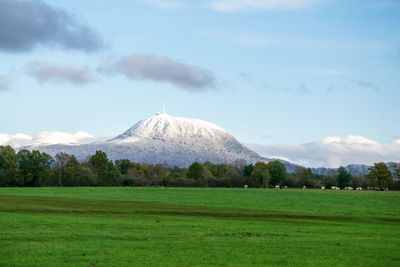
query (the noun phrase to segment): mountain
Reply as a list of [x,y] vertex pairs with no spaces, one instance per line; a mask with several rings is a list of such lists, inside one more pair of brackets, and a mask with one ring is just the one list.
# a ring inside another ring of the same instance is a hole
[[[362,176],[368,173],[369,173],[369,169],[372,165],[354,164],[350,164],[346,166],[343,167],[353,176]],[[319,168],[313,168],[311,169],[314,174],[328,176],[336,176],[338,173],[338,168],[325,168],[321,167]],[[395,177],[396,169],[399,163],[393,162],[386,162],[385,164],[387,165],[389,169]]]
[[[369,165],[355,164],[351,164],[343,167],[353,176],[361,176],[366,174],[370,171],[368,171]],[[322,167],[318,168],[312,168],[312,171],[314,174],[328,176],[336,176],[338,173],[338,169],[340,168],[327,168]]]
[[[156,115],[142,120],[138,122],[122,134],[106,141],[79,145],[63,145],[65,144],[32,146],[27,149],[36,149],[49,154],[53,156],[59,152],[64,152],[70,154],[74,154],[78,160],[86,160],[97,150],[103,150],[111,160],[126,159],[137,162],[144,162],[154,164],[160,163],[169,166],[187,167],[195,161],[202,162],[209,161],[215,163],[233,163],[244,160],[248,163],[254,163],[258,161],[263,161],[267,162],[272,159],[262,157],[242,144],[235,138],[219,126],[202,120],[175,117],[164,113],[157,113]],[[288,162],[282,161],[287,167],[288,171],[293,171],[298,166]]]

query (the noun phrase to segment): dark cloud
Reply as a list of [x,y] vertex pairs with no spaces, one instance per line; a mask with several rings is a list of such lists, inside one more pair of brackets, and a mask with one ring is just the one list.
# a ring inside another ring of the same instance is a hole
[[117,61],[112,70],[123,74],[130,79],[139,80],[150,80],[160,82],[167,82],[190,92],[194,92],[216,87],[217,80],[212,71],[195,66],[182,63],[163,56],[148,54],[138,53],[123,57]]
[[90,83],[95,81],[95,79],[89,70],[81,66],[77,65],[63,65],[65,66],[52,65],[39,61],[32,61],[27,64],[27,73],[32,76],[36,78],[40,82],[68,82],[75,85],[82,85]]
[[72,15],[61,9],[52,7],[45,3],[39,0],[24,1],[22,0],[0,0],[0,51],[13,52],[29,51],[38,45],[55,45],[67,49],[82,50],[87,52],[96,51],[103,47],[103,41],[99,38],[98,34],[86,25],[79,21]]
[[8,78],[6,76],[2,75],[0,75],[0,91],[4,91],[9,89],[8,84]]
[[365,88],[378,92],[380,92],[380,87],[376,85],[369,82],[363,81],[357,80],[359,81],[351,81],[355,84],[361,87]]

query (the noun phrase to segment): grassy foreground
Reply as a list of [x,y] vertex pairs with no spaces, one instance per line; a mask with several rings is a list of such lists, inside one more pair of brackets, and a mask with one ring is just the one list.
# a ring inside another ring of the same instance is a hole
[[193,266],[204,265],[283,266],[400,266],[400,192],[334,191],[311,190],[199,189],[156,188],[0,188],[0,266],[130,266],[135,265],[158,266],[162,265]]

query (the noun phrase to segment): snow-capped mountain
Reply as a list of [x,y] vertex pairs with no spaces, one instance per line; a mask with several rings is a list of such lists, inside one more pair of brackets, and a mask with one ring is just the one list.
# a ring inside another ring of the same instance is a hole
[[233,138],[226,131],[214,124],[204,121],[196,119],[190,119],[171,116],[165,113],[157,113],[156,115],[140,121],[133,126],[124,133],[110,140],[110,142],[123,143],[129,143],[136,142],[147,139],[178,140],[188,139],[211,140],[222,140],[228,138]]
[[[140,121],[134,125],[125,132],[107,141],[80,145],[65,145],[61,144],[53,145],[41,145],[27,148],[32,149],[36,149],[49,154],[53,156],[59,152],[63,152],[75,155],[79,161],[87,160],[97,150],[103,150],[111,160],[122,159],[127,159],[137,162],[144,162],[154,164],[160,163],[171,166],[187,167],[195,161],[202,162],[209,161],[215,163],[233,163],[239,160],[244,160],[248,163],[254,163],[258,161],[269,161],[269,159],[262,157],[242,144],[235,138],[223,129],[217,125],[201,120],[176,117],[163,113],[157,113],[156,115]],[[287,167],[289,171],[294,171],[297,165],[292,164],[288,162],[283,162]]]

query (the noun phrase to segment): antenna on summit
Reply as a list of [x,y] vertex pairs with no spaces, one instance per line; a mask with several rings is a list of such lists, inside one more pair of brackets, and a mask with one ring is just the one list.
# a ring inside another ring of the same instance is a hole
[[163,103],[163,112],[161,113],[165,114],[166,113],[165,110],[165,103]]

